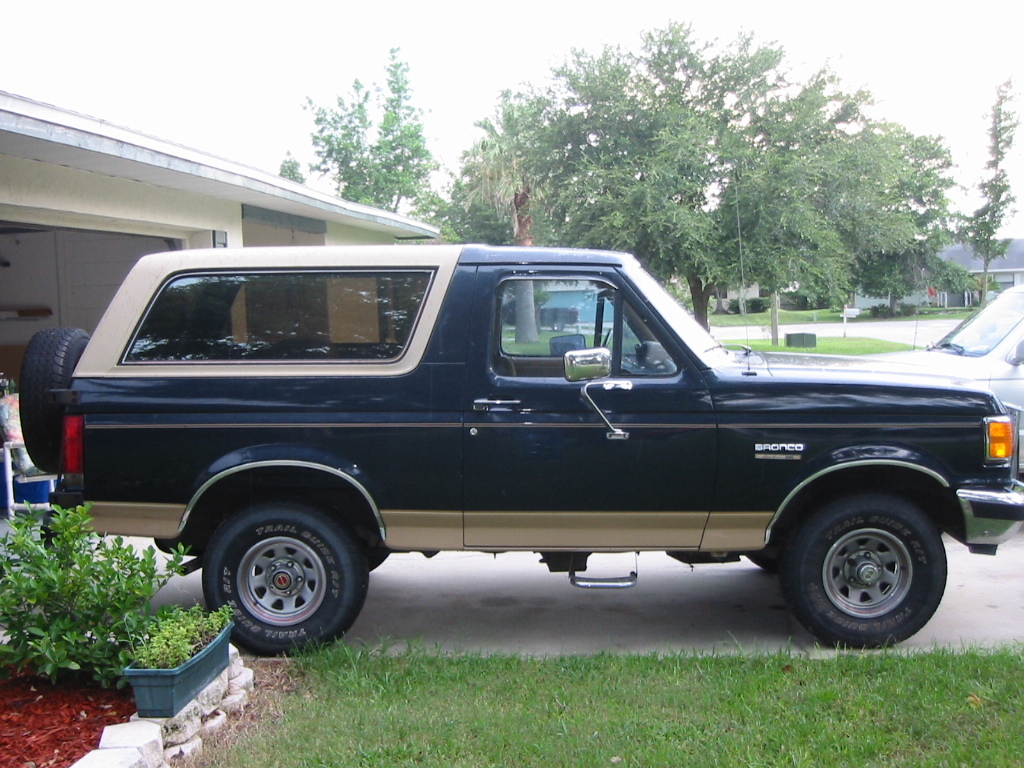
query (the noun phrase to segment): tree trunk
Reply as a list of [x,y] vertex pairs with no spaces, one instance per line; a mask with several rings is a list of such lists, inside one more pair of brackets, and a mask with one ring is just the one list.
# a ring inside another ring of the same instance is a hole
[[[538,341],[539,335],[533,280],[522,280],[517,282],[515,288],[516,304],[515,308],[516,334],[515,342],[520,343],[532,343]],[[530,190],[527,188],[516,193],[513,198],[514,232],[516,246],[533,247],[532,218],[528,213]]]
[[898,314],[898,306],[900,297],[899,297],[894,294],[890,293],[889,296],[889,313],[890,317],[896,317]]
[[771,295],[771,337],[773,346],[779,346],[779,323],[780,293],[774,290]]
[[512,199],[514,236],[514,242],[515,246],[530,247],[534,245],[532,230],[532,217],[529,212],[530,196],[530,187],[525,187],[514,194]]
[[989,280],[989,260],[986,259],[982,261],[984,265],[980,295],[980,308],[982,309],[986,306],[987,300],[987,295]]
[[534,285],[533,280],[519,280],[515,282],[515,295],[516,299],[515,312],[516,329],[515,338],[516,343],[530,343],[538,341],[539,337],[537,322],[537,313],[535,303]]
[[708,314],[708,310],[712,289],[710,285],[705,285],[699,276],[691,272],[686,275],[692,301],[694,318],[705,330],[709,330]]

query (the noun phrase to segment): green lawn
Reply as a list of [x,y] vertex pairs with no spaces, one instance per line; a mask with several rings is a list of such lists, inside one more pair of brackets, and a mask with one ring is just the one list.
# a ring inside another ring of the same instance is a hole
[[753,340],[749,342],[733,340],[724,340],[722,344],[731,349],[737,349],[744,345],[758,351],[846,355],[862,355],[913,350],[911,345],[869,338],[844,337],[824,337],[818,336],[816,340],[816,346],[812,348],[786,347],[785,345],[773,346],[770,341],[762,340]]
[[[811,323],[815,322],[828,323],[842,322],[841,311],[826,310],[784,311],[779,312],[779,325]],[[709,314],[709,322],[712,327],[732,327],[750,325],[770,326],[770,312],[744,315],[725,315]],[[894,320],[925,320],[939,318],[949,318],[962,319],[970,315],[975,309],[967,308],[941,309],[923,308],[918,315],[908,317],[892,318]],[[860,317],[847,320],[852,327],[858,322],[871,321],[875,322],[887,320],[889,318],[873,318],[865,310]]]
[[443,656],[420,650],[389,655],[338,645],[300,659],[304,674],[297,691],[282,697],[282,715],[233,747],[208,750],[202,766],[288,768],[435,766],[443,768],[625,766],[720,767],[757,766],[986,766],[1021,766],[1024,753],[1024,666],[1020,649],[955,653],[943,651],[904,655],[898,652],[851,653],[818,660],[785,654],[744,656],[630,655],[542,658],[467,655]]

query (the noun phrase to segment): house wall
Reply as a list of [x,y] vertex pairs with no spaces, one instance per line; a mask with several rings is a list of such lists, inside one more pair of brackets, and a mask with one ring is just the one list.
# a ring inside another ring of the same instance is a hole
[[0,219],[26,223],[177,238],[208,240],[213,229],[226,232],[228,246],[243,245],[240,204],[158,187],[151,185],[4,155],[0,155]]

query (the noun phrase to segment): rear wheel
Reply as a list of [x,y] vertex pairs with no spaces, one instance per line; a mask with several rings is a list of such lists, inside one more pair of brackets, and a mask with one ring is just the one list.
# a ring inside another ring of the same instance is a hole
[[780,585],[792,612],[813,635],[830,645],[869,648],[899,643],[919,631],[935,612],[941,600],[946,583],[946,560],[939,530],[916,506],[898,497],[880,494],[864,494],[841,499],[824,507],[791,535],[780,562]]
[[364,604],[368,583],[368,567],[363,545],[353,533],[318,510],[299,503],[268,503],[253,506],[221,524],[207,546],[203,571],[203,589],[208,604],[212,609],[228,603],[235,610],[234,640],[254,652],[268,655],[291,651],[316,642],[333,640],[343,634],[354,622]]

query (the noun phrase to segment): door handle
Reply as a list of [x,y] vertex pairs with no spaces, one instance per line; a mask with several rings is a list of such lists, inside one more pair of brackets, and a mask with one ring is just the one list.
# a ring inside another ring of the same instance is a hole
[[488,399],[482,398],[473,401],[473,411],[491,411],[492,409],[511,410],[522,404],[520,400]]

